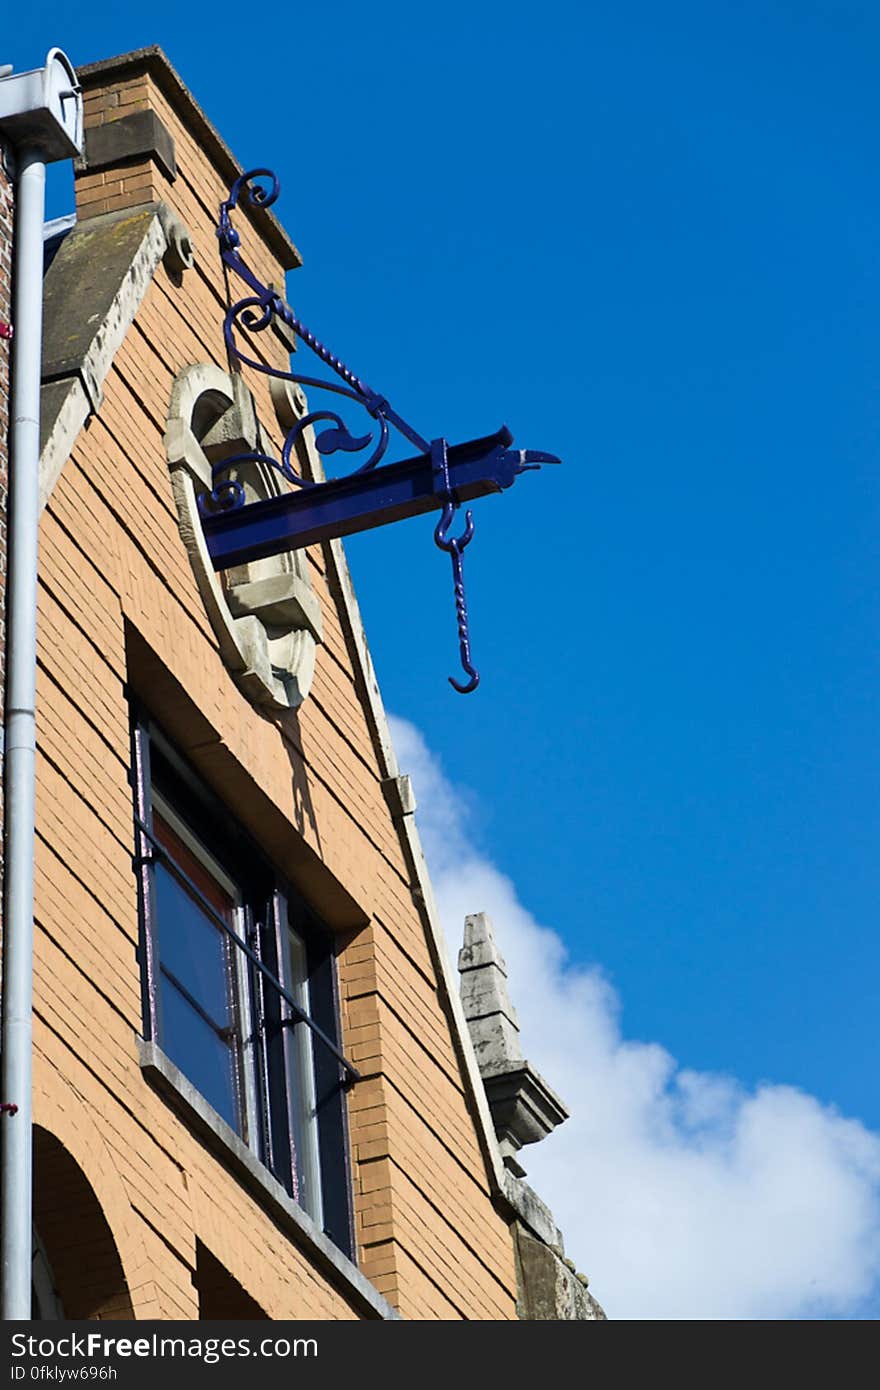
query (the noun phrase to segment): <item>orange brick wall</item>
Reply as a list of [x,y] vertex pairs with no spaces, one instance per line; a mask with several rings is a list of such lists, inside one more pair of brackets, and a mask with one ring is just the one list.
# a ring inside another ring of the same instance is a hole
[[[57,1108],[85,1158],[112,1171],[112,1224],[126,1268],[139,1270],[138,1316],[196,1317],[192,1275],[198,1238],[272,1317],[355,1317],[358,1313],[142,1079],[134,1041],[141,1027],[130,791],[125,624],[138,633],[200,716],[197,735],[184,713],[155,709],[221,796],[236,787],[236,811],[308,897],[316,882],[313,865],[340,888],[333,923],[345,944],[339,959],[345,1049],[365,1076],[349,1095],[359,1267],[408,1319],[514,1318],[515,1278],[508,1220],[496,1209],[418,905],[386,801],[335,577],[320,547],[308,553],[312,583],[321,601],[324,630],[311,694],[295,715],[269,719],[250,706],[223,666],[181,541],[162,440],[172,380],[190,362],[225,361],[221,332],[223,285],[213,226],[224,185],[153,73],[115,81],[109,93],[86,92],[87,120],[112,119],[132,102],[152,102],[175,139],[179,175],[172,184],[157,173],[79,179],[81,217],[146,188],[172,205],[191,233],[197,261],[177,288],[161,266],[104,385],[104,404],[78,439],[42,521],[39,643],[36,1042],[41,1122],[51,1129]],[[269,248],[241,218],[246,254],[263,278],[283,284],[283,271]],[[275,422],[264,381],[249,378],[264,428]],[[283,345],[264,333],[258,351],[286,366]]]

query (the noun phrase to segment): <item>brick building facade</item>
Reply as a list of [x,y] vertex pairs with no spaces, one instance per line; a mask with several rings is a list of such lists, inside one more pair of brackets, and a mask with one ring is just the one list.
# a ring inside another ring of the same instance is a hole
[[[481,988],[472,987],[467,1020],[446,960],[414,820],[411,788],[397,767],[341,544],[336,541],[215,575],[207,559],[195,502],[216,463],[247,450],[277,456],[287,427],[307,409],[298,387],[272,385],[259,369],[230,370],[221,329],[228,296],[215,235],[217,209],[241,168],[157,48],[82,68],[87,147],[76,171],[77,221],[47,241],[42,417],[37,769],[34,1039],[35,1219],[41,1317],[491,1319],[603,1316],[566,1264],[549,1214],[522,1183],[474,1049],[481,1024]],[[264,284],[281,285],[300,257],[272,212],[257,207],[236,217],[244,254]],[[254,362],[286,370],[293,345],[282,328],[249,336]],[[236,474],[249,496],[274,495],[273,470],[247,463]],[[0,319],[8,283],[6,187],[0,174]],[[298,469],[317,480],[321,467],[310,430],[297,443]],[[467,968],[498,963],[472,954]]]

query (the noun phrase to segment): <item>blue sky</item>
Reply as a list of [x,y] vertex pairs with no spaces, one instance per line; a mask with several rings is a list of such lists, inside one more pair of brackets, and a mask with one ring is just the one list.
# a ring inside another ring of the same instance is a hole
[[519,444],[558,452],[565,467],[523,477],[512,492],[476,505],[477,533],[466,559],[479,692],[462,699],[445,682],[457,663],[449,562],[433,548],[428,518],[351,539],[347,549],[387,707],[414,726],[468,806],[467,842],[509,882],[532,919],[559,934],[573,972],[599,966],[620,1002],[623,1036],[664,1048],[686,1069],[732,1077],[751,1093],[765,1081],[792,1087],[879,1130],[877,1005],[880,791],[877,766],[878,330],[880,307],[877,76],[880,12],[868,3],[763,3],[467,4],[300,5],[264,15],[227,4],[155,5],[142,12],[50,2],[19,15],[0,58],[30,68],[56,43],[78,64],[158,42],[243,163],[274,167],[284,187],[277,211],[305,256],[287,291],[304,320],[427,437],[469,438],[508,423]]

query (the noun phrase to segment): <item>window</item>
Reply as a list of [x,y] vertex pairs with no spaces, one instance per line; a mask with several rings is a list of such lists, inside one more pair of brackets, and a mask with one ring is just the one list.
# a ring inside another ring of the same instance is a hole
[[144,1031],[343,1252],[353,1257],[344,1092],[358,1074],[340,1051],[333,940],[308,906],[280,877],[151,721],[137,717],[133,735],[136,855],[139,884]]

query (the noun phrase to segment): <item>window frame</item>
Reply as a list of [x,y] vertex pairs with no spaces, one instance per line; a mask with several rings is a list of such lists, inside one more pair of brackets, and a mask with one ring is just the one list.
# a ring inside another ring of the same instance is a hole
[[[243,987],[242,963],[229,935],[220,936],[221,971],[230,1025],[223,1031],[183,982],[163,963],[158,934],[154,927],[150,943],[156,954],[156,978],[164,977],[178,994],[229,1047],[231,1055],[231,1099],[237,1122],[232,1126],[252,1149],[257,1132],[253,1076],[249,1075],[247,1055],[252,1046],[252,1011],[248,992]],[[156,831],[154,816],[157,812],[171,836],[178,841],[185,854],[194,861],[203,875],[211,880],[229,900],[232,930],[240,940],[246,940],[249,912],[241,885],[227,873],[222,864],[200,840],[164,794],[152,787],[150,798],[152,829]],[[163,990],[161,983],[151,1004],[152,1019],[159,1038],[165,1034]],[[153,860],[153,876],[151,906],[151,927],[157,922],[159,914],[156,906],[155,867],[169,867],[157,854]],[[186,878],[199,889],[198,879],[183,868],[183,861],[175,860],[175,850],[167,844],[162,846],[169,860],[179,864]],[[220,923],[208,917],[200,903],[194,903],[210,926],[218,932]],[[173,869],[169,875],[188,896],[193,896]],[[224,1031],[232,1035],[226,1039],[221,1036]]]
[[[162,862],[217,930],[224,932],[223,954],[231,953],[237,1039],[239,1138],[349,1260],[355,1258],[351,1161],[345,1093],[361,1076],[341,1050],[339,994],[335,964],[336,942],[317,916],[185,760],[149,714],[132,699],[132,786],[134,797],[135,874],[138,888],[139,954],[144,1040],[162,1050],[162,978],[154,875],[155,865]],[[210,875],[235,902],[234,925],[226,923],[155,835],[153,801],[159,815]],[[155,747],[183,804],[153,778],[152,751]],[[288,945],[291,935],[300,938],[304,974],[298,981]],[[304,1102],[295,1082],[306,1064],[311,1080]],[[193,808],[204,812],[208,829],[191,822]],[[314,1114],[303,1114],[304,1106],[314,1102]],[[186,1067],[167,1054],[185,1077]]]

